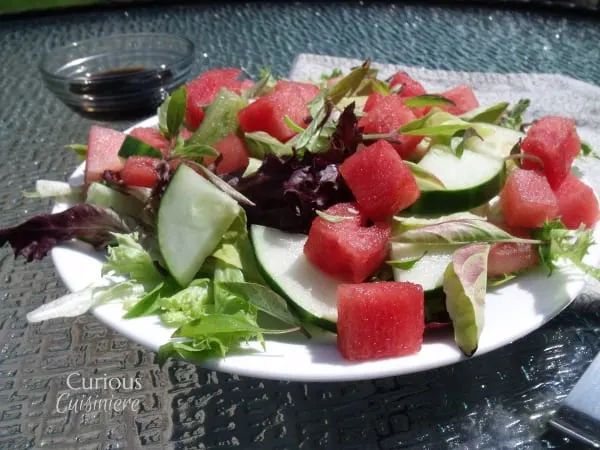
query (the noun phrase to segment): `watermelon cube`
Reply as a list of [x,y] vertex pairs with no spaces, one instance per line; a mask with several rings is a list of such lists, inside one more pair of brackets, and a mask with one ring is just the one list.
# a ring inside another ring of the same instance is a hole
[[598,200],[592,188],[570,173],[555,193],[558,201],[560,218],[565,226],[570,229],[577,229],[582,224],[587,228],[593,228],[599,219],[599,207]]
[[250,132],[263,131],[283,142],[287,141],[297,133],[288,127],[284,120],[286,115],[294,122],[303,128],[307,126],[306,119],[311,115],[306,104],[320,91],[317,86],[305,83],[285,82],[279,81],[274,92],[268,95],[261,97],[238,113],[239,123],[244,132]]
[[358,284],[343,284],[338,287],[337,296],[338,319],[337,324],[337,346],[343,357],[353,361],[362,361],[409,355],[418,352],[422,346],[424,329],[424,292],[420,285],[404,282],[375,282]]
[[378,269],[386,258],[388,250],[388,241],[391,233],[389,224],[379,222],[367,227],[367,217],[359,211],[358,205],[351,203],[339,203],[325,210],[327,214],[345,218],[338,222],[333,222],[321,217],[316,217],[311,226],[308,237],[304,247],[304,252],[309,262],[325,273],[343,280],[358,283],[364,281]]
[[455,106],[443,106],[439,108],[453,115],[460,115],[479,107],[479,103],[471,86],[467,85],[462,85],[442,93],[441,96],[442,96],[454,102]]
[[118,153],[125,139],[126,135],[122,132],[111,129],[93,125],[90,130],[88,138],[88,146],[84,179],[86,183],[101,181],[104,171],[108,170],[113,171],[118,171],[123,167],[123,163],[119,157]]
[[[580,150],[580,140],[575,128],[575,122],[571,119],[554,116],[547,116],[537,121],[528,131],[527,135],[521,144],[521,148],[524,153],[539,157],[542,161],[544,166],[543,171],[551,186],[555,191],[567,177],[573,162]],[[525,159],[522,166],[526,169],[539,169],[537,162]]]
[[385,220],[412,204],[419,198],[420,194],[416,181],[412,173],[390,144],[383,139],[373,144],[360,150],[344,161],[340,168],[340,172],[357,201],[361,209],[373,221]]
[[417,81],[412,78],[405,72],[398,72],[391,78],[390,83],[390,87],[393,88],[399,85],[402,85],[402,89],[399,93],[400,96],[404,98],[408,98],[426,94],[426,91],[422,85]]
[[500,276],[504,274],[517,272],[537,266],[539,263],[539,257],[537,249],[533,244],[519,243],[504,242],[493,244],[490,249],[488,260],[487,274],[490,276]]
[[373,92],[373,93],[369,95],[365,104],[363,108],[363,112],[367,113],[371,111],[381,100],[385,99],[386,96],[378,92]]
[[315,84],[293,81],[284,80],[280,80],[275,84],[274,92],[289,91],[293,92],[303,98],[307,102],[311,99],[318,93],[319,89]]
[[147,144],[159,150],[164,154],[168,152],[169,142],[162,134],[159,130],[153,128],[145,127],[137,127],[132,130],[129,134],[134,137]]
[[[218,141],[212,146],[222,155],[222,159],[216,168],[216,174],[226,174],[237,170],[244,169],[248,166],[249,159],[244,140],[242,139],[234,133],[230,133]],[[204,162],[208,165],[212,164],[216,158],[214,157],[206,157]]]
[[[403,99],[397,95],[375,97],[371,103],[371,107],[366,116],[361,117],[358,123],[358,127],[366,134],[379,134],[388,133],[396,131],[403,125],[416,119],[417,117],[412,110],[405,105]],[[399,142],[393,146],[402,158],[407,159],[412,153],[423,138],[420,136],[399,135],[394,138]]]
[[128,186],[144,187],[153,188],[158,179],[158,174],[156,169],[160,159],[144,156],[132,156],[127,159],[124,166],[120,172],[121,181]]
[[241,69],[231,68],[219,69],[208,70],[195,79],[185,85],[187,96],[185,119],[187,126],[194,130],[199,127],[204,117],[204,112],[203,107],[213,102],[221,88],[227,89],[239,95],[244,86],[243,82],[237,79],[242,73]]
[[543,175],[531,170],[516,169],[510,175],[500,195],[500,203],[502,212],[508,224],[512,226],[531,228],[540,227],[545,221],[555,219],[559,212],[559,206],[555,195],[547,181]]

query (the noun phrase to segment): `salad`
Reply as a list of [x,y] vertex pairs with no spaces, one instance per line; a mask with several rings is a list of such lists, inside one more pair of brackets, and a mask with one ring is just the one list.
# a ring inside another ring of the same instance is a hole
[[0,231],[0,242],[28,261],[43,259],[54,246],[76,239],[106,252],[101,281],[42,306],[27,315],[30,322],[77,316],[104,302],[120,301],[127,320],[154,314],[174,332],[159,350],[160,361],[175,355],[195,362],[245,350],[244,343],[256,340],[264,344],[264,335],[300,331],[308,340],[317,329],[336,334],[337,346],[344,359],[359,361],[402,356],[419,352],[427,328],[452,328],[457,345],[467,357],[475,353],[483,330],[486,292],[542,265],[550,276],[557,267],[570,265],[600,280],[600,270],[584,262],[600,212],[594,191],[570,171],[575,158],[595,155],[589,145],[579,139],[573,119],[551,115],[526,124],[523,117],[530,101],[480,106],[473,89],[466,84],[441,93],[430,93],[403,71],[383,81],[368,60],[345,75],[338,70],[306,83],[276,78],[266,69],[257,81],[240,79],[241,69],[211,69],[175,91],[158,109],[158,128],[134,128],[129,134],[93,125],[86,144],[68,146],[85,160],[84,185],[39,179],[30,197],[55,199],[72,205],[64,211],[34,217],[19,225]]

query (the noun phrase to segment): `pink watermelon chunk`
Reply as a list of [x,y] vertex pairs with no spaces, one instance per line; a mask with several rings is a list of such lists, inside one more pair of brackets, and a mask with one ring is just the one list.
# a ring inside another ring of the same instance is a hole
[[126,136],[124,133],[111,129],[93,125],[90,130],[88,138],[88,146],[84,179],[86,183],[101,180],[105,170],[118,171],[123,167],[123,163],[118,155],[120,149]]
[[388,241],[390,234],[390,226],[385,223],[376,223],[371,226],[367,226],[367,217],[359,211],[358,205],[351,203],[341,203],[327,209],[325,213],[347,218],[339,222],[332,222],[320,217],[316,217],[311,226],[308,237],[304,247],[304,254],[311,263],[325,273],[343,280],[357,283],[363,281],[377,270],[385,259],[388,249]]
[[399,95],[404,98],[408,98],[412,97],[426,94],[426,90],[419,82],[415,80],[411,77],[405,72],[399,72],[394,75],[390,81],[390,87],[392,88],[399,85],[403,85]]
[[156,129],[147,127],[137,127],[132,130],[129,134],[134,137],[147,144],[159,150],[166,155],[169,144],[168,140]]
[[121,169],[120,174],[121,179],[125,185],[141,187],[154,187],[158,179],[158,175],[156,169],[159,159],[145,156],[132,156],[127,159],[123,168]]
[[[245,168],[248,164],[249,159],[244,141],[234,133],[231,133],[221,139],[212,146],[224,157],[216,168],[216,174],[224,174]],[[207,165],[211,164],[215,161],[216,157],[206,157],[205,161]]]
[[570,173],[565,180],[556,191],[556,196],[558,201],[560,218],[565,226],[570,229],[577,229],[582,224],[587,228],[593,228],[599,219],[599,209],[598,200],[593,190],[579,179]]
[[302,128],[307,126],[305,119],[310,115],[307,104],[320,90],[317,86],[305,83],[285,82],[280,81],[274,93],[261,97],[238,113],[240,125],[244,132],[264,131],[284,143],[297,133],[287,126],[284,120],[286,115]]
[[[521,145],[522,151],[526,154],[534,155],[540,158],[544,165],[544,172],[552,188],[556,190],[567,177],[573,162],[580,150],[580,140],[575,128],[575,123],[572,119],[554,116],[546,116],[535,123],[528,131],[526,136]],[[538,169],[538,164],[534,161],[524,159],[523,164],[524,169]]]
[[211,103],[216,97],[221,88],[227,89],[239,95],[244,86],[243,82],[237,79],[241,75],[242,71],[236,68],[218,69],[208,70],[192,81],[186,84],[187,99],[185,120],[188,127],[195,130],[199,127],[204,117],[203,107]]
[[285,91],[289,91],[293,92],[303,98],[307,102],[311,99],[317,94],[319,90],[318,86],[314,85],[315,84],[301,82],[284,80],[280,80],[276,83],[274,91],[277,92]]
[[471,86],[467,85],[462,85],[445,92],[440,95],[454,102],[456,106],[443,106],[439,108],[453,115],[460,115],[479,107],[479,103]]
[[[399,129],[403,125],[416,119],[417,118],[413,111],[404,104],[404,100],[399,95],[392,95],[388,96],[374,97],[371,108],[368,112],[366,116],[359,118],[358,127],[362,129],[364,134],[380,134],[393,132]],[[412,153],[422,138],[421,136],[410,136],[400,135],[395,138],[400,142],[393,146],[402,158],[407,159]]]
[[369,95],[365,104],[363,108],[363,112],[367,113],[371,111],[378,103],[386,97],[386,96],[378,92],[373,92],[373,93]]
[[424,329],[424,294],[421,286],[405,282],[375,282],[359,284],[343,284],[338,287],[337,295],[338,299],[337,344],[339,350],[344,358],[354,361],[372,360],[409,355],[418,352],[422,346]]
[[344,161],[340,167],[340,171],[348,186],[354,195],[362,211],[372,220],[385,220],[412,204],[419,198],[420,194],[416,181],[412,173],[393,148],[388,142],[381,140],[357,152]]
[[543,175],[531,170],[516,169],[510,175],[500,195],[500,203],[502,211],[507,223],[512,226],[528,228],[536,228],[541,226],[545,221],[554,219],[558,216],[559,210],[557,199],[548,182]]
[[536,246],[532,244],[503,242],[505,243],[496,243],[491,246],[488,258],[488,265],[487,272],[489,276],[500,276],[504,274],[513,273],[535,267],[539,264],[539,257]]

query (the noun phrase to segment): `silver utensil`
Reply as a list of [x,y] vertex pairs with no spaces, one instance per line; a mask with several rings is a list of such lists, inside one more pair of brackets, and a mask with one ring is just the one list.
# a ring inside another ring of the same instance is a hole
[[560,407],[553,418],[549,420],[549,425],[557,431],[591,447],[600,448],[600,352],[594,359]]

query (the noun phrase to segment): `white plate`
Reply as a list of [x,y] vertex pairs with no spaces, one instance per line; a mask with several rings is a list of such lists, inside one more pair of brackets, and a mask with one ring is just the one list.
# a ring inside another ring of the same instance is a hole
[[[455,363],[465,359],[453,341],[451,330],[443,329],[426,333],[423,347],[419,353],[411,356],[359,363],[352,363],[344,360],[337,351],[334,336],[324,334],[309,341],[300,335],[274,337],[268,336],[264,353],[258,345],[250,345],[258,351],[252,354],[234,355],[207,361],[204,367],[237,374],[273,379],[307,381],[335,381],[369,379],[418,372]],[[562,311],[578,294],[583,288],[585,283],[584,277],[575,271],[563,269],[548,277],[544,270],[540,269],[519,278],[515,281],[489,292],[486,297],[485,325],[476,356],[484,354],[513,342],[538,328]],[[104,253],[95,252],[84,244],[77,243],[56,247],[52,252],[53,261],[61,278],[71,291],[79,290],[99,279]],[[149,317],[127,320],[122,318],[124,311],[118,302],[96,307],[92,313],[109,327],[137,342],[154,350],[168,341],[172,329],[165,328],[156,317]],[[586,261],[595,265],[600,259],[600,246],[594,246]],[[82,180],[83,170],[82,164],[71,177],[72,181]],[[157,126],[157,118],[151,118],[136,126]],[[66,208],[65,203],[54,207],[55,212]],[[599,226],[595,231],[596,241],[600,238]]]

